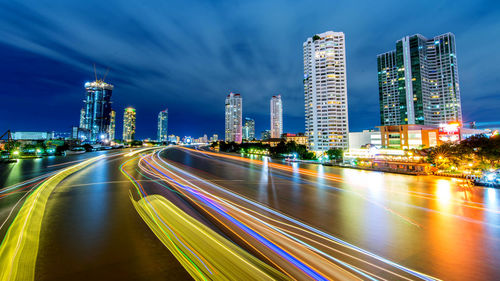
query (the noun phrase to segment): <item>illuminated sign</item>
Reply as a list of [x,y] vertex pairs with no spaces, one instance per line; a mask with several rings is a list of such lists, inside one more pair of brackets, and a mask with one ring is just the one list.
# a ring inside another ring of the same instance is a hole
[[451,122],[447,124],[441,124],[439,128],[439,140],[442,142],[456,142],[460,141],[460,123],[458,122]]

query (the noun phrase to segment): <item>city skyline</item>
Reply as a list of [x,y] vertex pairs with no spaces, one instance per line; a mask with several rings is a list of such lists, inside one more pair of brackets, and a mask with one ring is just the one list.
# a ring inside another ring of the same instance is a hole
[[[17,60],[15,64],[9,63],[9,58],[2,58],[2,63],[10,65],[9,73],[3,74],[4,97],[13,107],[2,109],[8,117],[0,123],[6,129],[21,131],[70,131],[72,126],[78,126],[78,111],[82,106],[75,101],[81,99],[81,85],[93,79],[93,62],[98,63],[98,72],[103,73],[110,67],[107,81],[117,86],[113,94],[113,105],[119,115],[126,106],[134,105],[141,114],[138,119],[138,138],[156,137],[155,115],[161,108],[146,102],[138,92],[146,92],[150,97],[171,108],[171,131],[179,135],[202,135],[210,124],[216,124],[213,130],[221,136],[224,128],[220,109],[207,106],[223,99],[223,93],[233,90],[249,98],[245,106],[245,114],[256,120],[257,132],[267,129],[268,114],[264,108],[268,96],[278,92],[286,95],[287,108],[284,112],[284,132],[304,132],[301,76],[302,62],[296,59],[300,52],[300,43],[309,36],[327,30],[342,30],[346,35],[346,48],[350,119],[349,126],[354,132],[379,125],[378,86],[376,73],[376,55],[391,49],[398,38],[417,33],[429,36],[451,32],[455,34],[460,68],[460,79],[464,121],[489,121],[495,112],[494,104],[499,102],[493,73],[498,72],[498,58],[489,56],[497,42],[486,34],[494,34],[494,27],[488,23],[499,15],[491,5],[466,3],[449,5],[447,15],[438,15],[437,10],[430,10],[411,21],[395,26],[394,22],[410,15],[395,12],[394,18],[384,18],[375,4],[368,4],[370,12],[358,11],[353,5],[347,4],[335,10],[338,16],[335,20],[320,13],[297,29],[287,27],[298,20],[290,11],[300,9],[307,13],[315,13],[334,4],[324,3],[315,8],[299,2],[291,5],[269,4],[271,10],[284,8],[285,13],[280,14],[284,24],[275,26],[270,14],[265,13],[261,23],[250,21],[236,23],[233,18],[226,18],[229,30],[228,37],[213,46],[202,33],[214,31],[220,36],[221,27],[214,19],[215,8],[208,6],[209,15],[197,19],[201,30],[192,32],[199,35],[209,55],[204,57],[205,64],[220,68],[220,64],[212,62],[221,58],[217,50],[227,49],[227,61],[221,61],[227,71],[216,71],[221,76],[205,75],[209,79],[198,81],[180,89],[157,81],[168,81],[168,73],[186,76],[187,68],[182,67],[191,63],[185,56],[175,56],[171,48],[155,47],[150,54],[135,51],[147,46],[148,40],[140,40],[133,46],[121,48],[128,37],[105,40],[108,44],[118,44],[113,48],[122,50],[114,53],[100,47],[89,53],[83,52],[94,48],[84,48],[48,35],[51,28],[59,29],[70,17],[76,23],[65,26],[76,40],[84,40],[81,30],[86,29],[100,38],[109,33],[120,34],[115,26],[101,25],[96,29],[100,19],[91,17],[88,21],[82,21],[81,17],[71,15],[60,18],[60,22],[45,21],[53,13],[66,10],[65,5],[56,5],[51,11],[34,3],[32,8],[13,3],[6,4],[6,10],[27,22],[45,22],[35,34],[30,26],[14,25],[14,19],[8,13],[1,18],[6,28],[0,48]],[[258,1],[247,7],[242,4],[233,4],[215,13],[246,15],[251,16],[267,5]],[[123,23],[116,13],[98,3],[81,4],[83,9],[96,6],[106,12],[120,27]],[[9,95],[14,92],[30,96],[39,102],[25,103]],[[31,123],[32,115],[24,116],[12,110],[21,106],[39,118]],[[137,29],[155,30],[146,19],[138,19]],[[268,38],[277,35],[281,40],[278,54]],[[355,24],[344,15],[359,13],[360,22]],[[249,41],[233,36],[246,29],[251,30],[247,35]],[[396,11],[406,9],[418,10],[416,6],[404,7],[391,4]],[[16,40],[15,33],[22,27],[24,41]],[[199,51],[188,48],[185,52],[195,59]],[[18,78],[34,80],[31,85],[21,85]],[[167,21],[166,25],[175,35],[178,30]],[[366,21],[381,31],[374,32],[366,26]],[[118,5],[124,14],[134,9]],[[43,111],[37,107],[42,101],[48,103]],[[181,120],[191,125],[189,129],[179,125]],[[201,68],[199,78],[210,72]],[[162,61],[161,68],[148,63]],[[61,120],[57,114],[71,116]],[[157,37],[152,37],[153,42],[163,42]],[[134,53],[144,54],[141,61]],[[204,93],[200,98],[192,99],[200,92]],[[152,17],[156,19],[159,14],[152,11]],[[190,110],[190,104],[201,110]],[[162,33],[167,42],[171,37]],[[160,4],[157,10],[166,12]],[[144,36],[133,30],[134,36]],[[119,121],[116,130],[121,131],[121,125]],[[35,8],[42,13],[33,13]]]

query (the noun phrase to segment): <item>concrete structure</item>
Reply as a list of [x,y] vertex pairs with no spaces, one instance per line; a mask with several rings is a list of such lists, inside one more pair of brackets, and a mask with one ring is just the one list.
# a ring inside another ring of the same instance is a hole
[[243,137],[241,137],[245,140],[254,140],[255,138],[255,123],[254,119],[253,119],[246,117],[244,122],[243,131]]
[[106,83],[98,79],[97,81],[85,83],[86,97],[84,101],[85,105],[84,111],[84,116],[80,116],[80,127],[84,129],[88,129],[90,132],[89,140],[94,142],[109,138],[108,132],[109,132],[111,108],[111,97],[114,86]]
[[283,132],[283,113],[281,95],[277,95],[272,97],[270,102],[271,130],[271,138],[279,138]]
[[357,149],[369,147],[376,147],[380,148],[382,145],[381,139],[381,135],[380,131],[370,130],[364,130],[361,132],[349,132],[349,149]]
[[225,141],[228,142],[235,141],[233,142],[242,143],[242,99],[240,95],[232,92],[227,96],[225,103]]
[[164,142],[168,141],[168,108],[164,110],[159,112],[158,117],[158,119],[157,140],[160,142]]
[[123,141],[126,142],[130,142],[134,140],[136,127],[136,110],[131,107],[127,107],[129,108],[125,108],[124,112],[123,127]]
[[455,41],[455,37],[451,32],[428,39],[419,34],[404,37],[396,42],[396,49],[377,56],[381,126],[412,124],[437,126],[451,122],[462,122],[461,102]]
[[309,146],[312,151],[320,152],[325,151],[331,148],[337,148],[346,149],[348,146],[348,114],[347,91],[346,63],[345,50],[345,37],[343,32],[339,32],[327,31],[307,39],[303,44],[304,79],[305,103],[305,120],[306,134],[309,140]]

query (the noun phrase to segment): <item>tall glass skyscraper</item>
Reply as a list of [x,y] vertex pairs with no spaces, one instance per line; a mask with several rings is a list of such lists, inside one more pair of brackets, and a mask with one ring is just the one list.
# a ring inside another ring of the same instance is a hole
[[168,141],[168,108],[164,110],[159,112],[158,117],[158,125],[157,140],[161,142],[165,142]]
[[240,95],[241,94],[231,93],[227,96],[225,102],[225,141],[233,141],[241,144],[242,138],[242,99]]
[[254,140],[255,138],[255,120],[247,117],[246,116],[243,128],[243,137],[241,137],[245,140]]
[[456,53],[455,37],[451,32],[429,39],[419,34],[404,37],[396,42],[396,50],[377,55],[379,92],[381,120],[381,125],[419,124],[435,126],[453,121],[462,122],[461,102]]
[[131,107],[127,107],[129,108],[125,108],[124,112],[123,127],[123,141],[128,142],[129,142],[133,141],[135,136],[136,122],[136,110]]
[[346,64],[345,49],[345,37],[343,32],[338,32],[328,31],[309,38],[303,43],[304,77],[303,81],[305,94],[305,122],[306,132],[310,149],[319,152],[326,151],[331,148],[339,148],[343,149],[348,148],[348,115],[347,92]]
[[108,139],[109,137],[108,133],[110,124],[111,102],[111,97],[114,86],[106,83],[98,79],[97,81],[85,83],[86,97],[84,101],[85,105],[84,111],[85,109],[84,117],[80,116],[80,120],[84,120],[82,128],[89,130],[89,135],[90,141],[98,141],[102,139]]
[[271,138],[280,138],[282,133],[283,133],[283,127],[282,104],[281,95],[277,95],[272,97],[270,103],[271,125]]

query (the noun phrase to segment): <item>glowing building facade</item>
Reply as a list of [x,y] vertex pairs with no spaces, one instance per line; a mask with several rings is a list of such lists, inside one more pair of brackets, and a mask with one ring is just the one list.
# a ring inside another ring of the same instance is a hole
[[271,125],[271,138],[280,138],[283,131],[283,115],[281,95],[277,95],[272,97],[270,103]]
[[245,140],[254,140],[255,138],[255,120],[247,117],[246,116],[243,128],[243,137],[241,137]]
[[111,97],[114,86],[106,83],[98,79],[97,81],[85,83],[86,97],[84,101],[85,105],[84,110],[84,114],[80,116],[80,127],[89,131],[89,141],[98,141],[109,138],[108,132],[109,130],[111,119],[110,114],[112,109],[111,106]]
[[136,110],[131,107],[127,107],[129,108],[125,108],[124,112],[123,127],[123,141],[128,142],[130,142],[134,140],[136,127]]
[[345,48],[345,37],[343,32],[339,32],[327,31],[307,39],[303,44],[304,79],[303,80],[305,96],[305,119],[306,135],[309,141],[309,147],[312,151],[321,152],[326,151],[331,148],[337,148],[346,149],[348,146],[348,114],[347,91],[346,65]]
[[451,33],[447,33],[429,39],[419,34],[404,37],[396,42],[396,49],[377,56],[381,125],[403,125],[410,124],[437,126],[451,122],[462,122],[461,102],[455,41],[455,36]]
[[115,138],[116,120],[116,111],[112,110],[111,109],[110,116],[110,124],[108,132],[108,136],[109,140],[114,140]]
[[240,94],[233,93],[231,92],[227,97],[225,101],[225,141],[228,142],[235,141],[233,142],[242,143],[242,99]]
[[168,108],[164,110],[159,112],[158,117],[158,123],[157,140],[161,142],[165,142],[168,141]]

